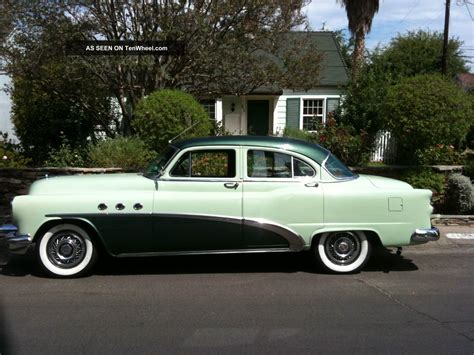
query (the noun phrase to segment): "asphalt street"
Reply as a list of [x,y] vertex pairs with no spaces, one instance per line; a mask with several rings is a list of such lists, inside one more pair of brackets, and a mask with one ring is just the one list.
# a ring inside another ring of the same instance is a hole
[[[450,239],[443,237],[440,241],[422,246],[406,248],[400,257],[392,250],[379,251],[361,273],[352,275],[327,275],[313,267],[306,254],[283,254],[169,257],[138,259],[108,259],[101,262],[90,277],[66,280],[47,279],[39,270],[32,256],[17,257],[0,269],[0,354],[101,354],[248,353],[294,354],[313,353],[353,353],[474,354],[474,239]],[[466,226],[455,231],[459,233],[473,232]]]

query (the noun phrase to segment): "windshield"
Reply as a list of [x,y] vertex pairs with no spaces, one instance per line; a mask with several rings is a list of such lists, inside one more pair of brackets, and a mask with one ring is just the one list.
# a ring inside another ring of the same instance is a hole
[[336,178],[339,179],[344,179],[353,178],[357,176],[356,174],[355,174],[341,162],[332,154],[330,154],[324,164],[325,167],[328,172]]
[[171,146],[168,146],[158,157],[157,159],[153,160],[145,171],[144,176],[148,178],[154,178],[158,175],[159,175],[162,170],[167,164],[177,151],[177,149]]

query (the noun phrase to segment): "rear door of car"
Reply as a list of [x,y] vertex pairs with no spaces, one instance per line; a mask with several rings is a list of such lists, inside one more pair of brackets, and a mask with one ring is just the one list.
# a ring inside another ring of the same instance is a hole
[[242,232],[242,179],[240,147],[218,146],[188,148],[178,153],[164,174],[157,182],[157,189],[155,194],[153,210],[153,221],[154,247],[156,251],[165,252],[180,252],[230,250],[240,249],[244,246]]
[[249,147],[242,149],[242,158],[245,162],[243,190],[244,239],[247,248],[289,248],[295,250],[300,250],[308,243],[314,231],[323,226],[323,190],[319,183],[320,176],[319,165],[305,157],[291,152],[267,148]]

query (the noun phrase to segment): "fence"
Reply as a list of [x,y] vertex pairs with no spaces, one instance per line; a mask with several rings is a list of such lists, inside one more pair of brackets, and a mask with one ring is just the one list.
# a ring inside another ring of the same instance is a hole
[[375,144],[375,148],[371,156],[371,162],[381,162],[389,164],[393,163],[395,159],[397,145],[396,147],[396,141],[389,131],[381,131],[376,134]]

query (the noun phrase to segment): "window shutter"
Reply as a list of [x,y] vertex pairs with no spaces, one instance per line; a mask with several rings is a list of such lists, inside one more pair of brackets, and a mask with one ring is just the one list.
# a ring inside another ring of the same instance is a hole
[[332,112],[336,111],[339,105],[340,99],[338,98],[327,98],[326,103],[326,115],[327,115]]
[[287,98],[286,117],[286,127],[296,128],[298,129],[300,125],[300,98]]

